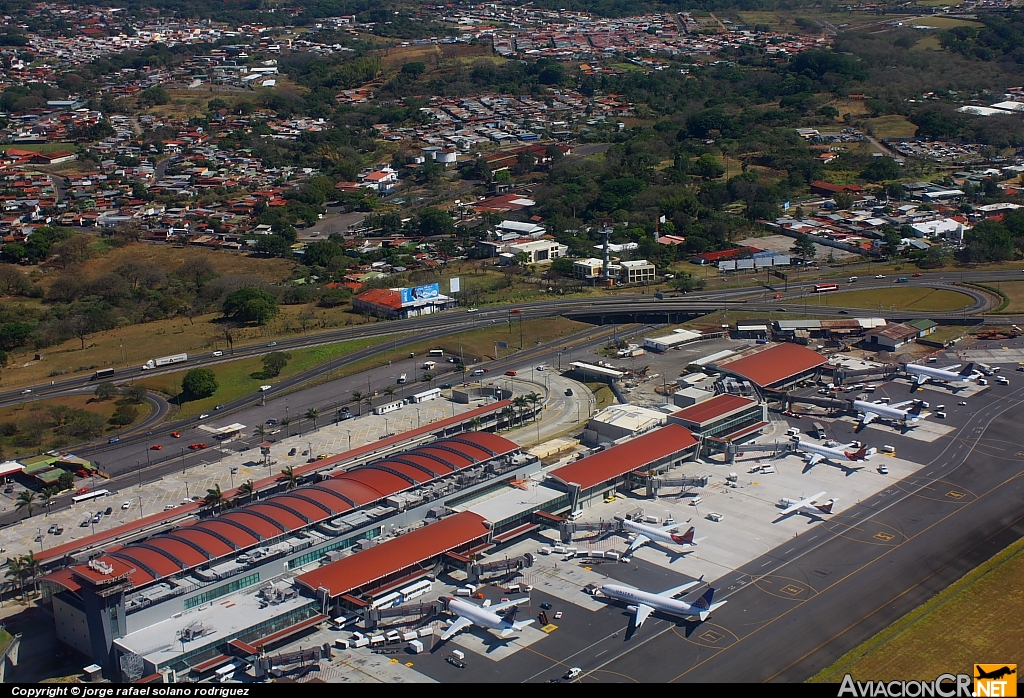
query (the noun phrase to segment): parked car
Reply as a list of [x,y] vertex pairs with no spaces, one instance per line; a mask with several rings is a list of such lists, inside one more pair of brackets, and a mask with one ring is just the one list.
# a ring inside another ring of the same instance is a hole
[[113,511],[112,507],[107,507],[105,511],[104,510],[104,515],[108,515],[107,516],[111,515]]
[[121,506],[121,510],[126,510],[130,509],[131,505],[131,501],[125,501]]
[[294,447],[290,449],[288,453],[289,456],[292,456],[296,455],[297,450]]
[[568,396],[573,396],[573,391],[571,388],[567,388],[565,391],[565,395]]

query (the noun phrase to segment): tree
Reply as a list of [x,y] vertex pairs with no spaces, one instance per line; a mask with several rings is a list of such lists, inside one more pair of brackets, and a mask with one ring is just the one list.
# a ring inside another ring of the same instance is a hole
[[186,399],[200,399],[211,396],[218,390],[219,386],[214,372],[208,369],[198,368],[194,368],[187,372],[182,381],[182,392]]
[[319,416],[319,412],[317,408],[309,408],[306,413],[306,418],[312,420],[315,432],[317,430],[317,426],[316,421]]
[[48,517],[50,511],[50,507],[54,498],[61,490],[59,486],[52,486],[44,488],[42,495],[42,505],[46,508]]
[[134,422],[138,415],[138,409],[134,405],[126,404],[120,404],[116,409],[108,421],[113,425],[118,426],[125,426]]
[[681,272],[672,279],[670,285],[676,290],[684,293],[697,290],[702,290],[705,286],[705,281],[685,272]]
[[716,179],[724,175],[725,169],[711,153],[703,153],[697,160],[692,163],[691,169],[691,173],[706,180]]
[[813,259],[816,255],[815,245],[809,236],[805,234],[800,234],[794,242],[791,248],[792,252],[805,259]]
[[520,395],[513,398],[512,404],[518,413],[521,423],[523,413],[527,406],[528,402],[525,396]]
[[220,506],[224,506],[228,500],[226,500],[219,484],[215,484],[213,488],[208,488],[207,493],[204,498],[204,502],[215,509]]
[[387,396],[392,397],[397,391],[397,387],[389,385],[382,390]]
[[38,593],[38,578],[41,573],[41,565],[34,557],[34,553],[30,551],[20,558],[22,572],[32,579],[33,585],[34,593]]
[[294,471],[293,467],[289,465],[280,471],[279,481],[286,483],[287,490],[296,487],[298,483],[298,478]]
[[111,382],[102,382],[95,389],[94,394],[98,400],[103,401],[113,398],[117,393],[117,387]]
[[401,69],[401,73],[408,75],[415,79],[419,77],[426,69],[426,64],[421,61],[414,61],[403,65]]
[[482,425],[482,420],[478,417],[473,417],[469,422],[469,427],[475,431],[479,430]]
[[561,276],[572,278],[573,274],[573,260],[567,257],[558,257],[552,261],[549,267],[549,270]]
[[263,376],[267,378],[278,376],[291,358],[290,352],[272,352],[263,356],[261,360],[263,365]]
[[964,232],[964,247],[960,255],[967,262],[982,262],[1001,261],[1011,259],[1014,253],[1014,246],[1009,229],[1002,223],[990,220],[979,221],[973,228]]
[[143,384],[136,384],[125,387],[122,391],[122,394],[125,400],[135,404],[142,404],[146,399],[148,395],[148,389]]
[[15,501],[16,510],[27,509],[27,516],[31,518],[36,502],[36,494],[30,490],[26,490],[21,492]]
[[513,420],[515,416],[515,411],[512,406],[507,406],[503,408],[501,413],[505,421],[508,428],[511,429],[513,425]]
[[170,97],[166,89],[159,85],[143,90],[139,95],[139,99],[140,103],[146,106],[161,105],[169,103]]
[[64,470],[58,478],[58,485],[61,491],[66,491],[72,489],[74,486],[74,475]]
[[860,175],[865,179],[874,182],[879,182],[896,179],[900,176],[900,168],[897,162],[893,158],[883,157],[872,158],[871,162]]
[[450,234],[454,231],[454,222],[451,216],[448,212],[435,208],[425,208],[418,215],[418,227],[421,234],[425,236],[432,236]]
[[23,599],[25,594],[24,587],[24,569],[21,556],[12,558],[7,558],[7,569],[4,575],[12,580],[18,581]]
[[252,502],[256,491],[253,481],[250,479],[240,484],[239,489],[238,487],[240,493],[247,496],[250,503]]
[[241,322],[262,325],[266,324],[278,314],[277,297],[265,290],[251,287],[240,289],[228,295],[225,299],[222,307],[225,316]]
[[534,421],[537,417],[537,412],[536,408],[537,404],[541,401],[541,396],[534,391],[532,391],[524,397],[530,404],[533,409],[534,413]]
[[846,210],[850,209],[857,198],[852,193],[844,191],[838,191],[831,197],[839,210]]
[[356,403],[359,410],[358,415],[361,416],[361,406],[364,396],[362,392],[358,391],[353,391],[351,397],[352,401]]

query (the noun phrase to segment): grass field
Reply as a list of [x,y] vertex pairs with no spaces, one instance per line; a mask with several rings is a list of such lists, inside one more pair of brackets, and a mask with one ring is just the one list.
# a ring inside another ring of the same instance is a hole
[[0,152],[5,152],[10,149],[46,153],[62,150],[76,152],[80,150],[80,146],[74,143],[69,143],[60,142],[56,143],[34,144],[10,144],[0,145]]
[[[220,387],[212,397],[182,403],[179,414],[186,416],[212,411],[215,405],[229,402],[243,396],[257,393],[260,384],[273,384],[349,353],[371,346],[385,343],[388,339],[377,337],[338,343],[290,352],[293,357],[278,377],[265,378],[260,375],[263,369],[261,359],[255,357],[226,362],[212,367]],[[152,390],[174,397],[180,392],[181,382],[187,371],[183,370],[162,375],[143,378],[139,381]],[[387,353],[386,349],[381,355],[381,360]]]
[[1009,300],[1008,305],[1000,310],[1001,313],[1016,313],[1024,311],[1024,281],[1003,281],[999,282],[990,282],[984,286],[996,289],[1006,295]]
[[973,305],[973,299],[965,294],[953,291],[920,287],[910,287],[903,285],[890,288],[823,294],[818,299],[821,305],[877,310],[880,306],[883,311],[889,309],[927,312],[932,311],[960,311],[967,305]]
[[1024,576],[1024,539],[1012,545],[950,586],[935,597],[841,658],[834,664],[810,679],[811,682],[840,682],[846,673],[850,673],[854,680],[912,679],[931,680],[941,673],[971,673],[975,662],[1017,662],[1024,643],[1024,623],[1012,620],[1024,614],[1024,590],[1019,582]]
[[984,26],[982,23],[963,19],[947,17],[919,17],[904,21],[904,25],[929,27],[939,29],[948,29],[960,26],[979,27]]
[[928,36],[917,41],[912,48],[915,50],[942,50],[941,44],[937,36]]
[[594,393],[596,401],[596,410],[599,411],[616,403],[615,395],[607,384],[599,382],[590,382],[585,385]]
[[865,124],[869,126],[876,138],[882,139],[887,138],[892,138],[913,137],[916,133],[918,127],[901,115],[888,115],[870,119],[865,119]]
[[[105,432],[111,434],[131,427],[131,425],[116,428],[107,422],[117,408],[115,399],[101,401],[95,400],[92,393],[32,401],[0,408],[0,423],[13,423],[18,425],[18,434],[0,437],[0,444],[6,457],[15,457],[32,455],[55,448],[61,448],[79,440],[54,435],[54,431],[51,425],[48,407],[61,405],[74,409],[82,409],[101,415],[105,425]],[[46,427],[39,434],[39,445],[32,445],[28,437],[34,424],[42,424]],[[147,418],[151,409],[147,402],[136,406],[139,414],[133,423],[137,423]]]

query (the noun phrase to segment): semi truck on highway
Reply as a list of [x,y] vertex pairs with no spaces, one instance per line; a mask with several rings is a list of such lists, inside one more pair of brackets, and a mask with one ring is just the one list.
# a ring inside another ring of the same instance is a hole
[[188,357],[187,353],[182,353],[149,360],[141,366],[142,370],[146,370],[164,366],[170,365],[187,361]]

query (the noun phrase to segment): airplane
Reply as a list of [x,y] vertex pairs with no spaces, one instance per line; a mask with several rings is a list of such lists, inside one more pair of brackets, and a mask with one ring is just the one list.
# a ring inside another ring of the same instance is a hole
[[956,370],[960,368],[960,363],[940,369],[911,363],[906,363],[903,367],[906,373],[913,378],[915,388],[923,384],[929,380],[940,381],[950,384],[956,390],[966,386],[976,373],[973,363],[969,363],[957,373]]
[[856,450],[849,450],[855,447],[853,443],[834,448],[816,444],[801,440],[799,436],[795,436],[792,440],[795,447],[807,456],[807,464],[803,472],[808,471],[817,464],[823,461],[827,461],[843,469],[847,476],[863,468],[845,466],[845,462],[867,461],[875,453],[875,449],[861,446]]
[[1010,669],[1007,665],[990,672],[987,672],[979,668],[975,668],[978,675],[974,678],[983,679],[993,679],[997,680],[1001,679],[1005,676],[1011,675],[1016,673],[1016,669]]
[[[921,404],[912,400],[892,405],[886,405],[880,402],[870,402],[858,400],[852,400],[852,407],[860,414],[861,420],[857,430],[878,419],[882,418],[901,423],[904,428],[913,428],[914,423],[920,420],[923,408]],[[913,407],[905,410],[901,408],[912,403]]]
[[709,588],[702,596],[692,603],[675,598],[703,582],[703,575],[700,579],[672,588],[660,593],[650,593],[628,586],[616,584],[604,584],[597,589],[600,595],[629,603],[626,609],[634,613],[634,628],[641,627],[650,614],[655,611],[674,616],[701,622],[705,621],[713,611],[725,604],[727,601],[713,603],[715,588]]
[[778,506],[783,508],[779,520],[793,514],[798,513],[810,515],[813,518],[821,518],[821,514],[831,514],[837,500],[833,498],[822,504],[817,503],[818,499],[826,494],[823,491],[804,499],[798,500],[787,498],[781,498]]
[[703,539],[694,540],[694,527],[690,527],[684,534],[671,533],[672,530],[677,528],[682,524],[676,523],[670,524],[659,528],[628,520],[623,520],[623,529],[638,535],[632,542],[625,553],[627,554],[651,541],[671,545],[677,545],[687,547],[695,546],[698,541]]
[[[522,621],[514,621],[519,604],[529,603],[529,598],[525,597],[504,602],[491,606],[489,601],[485,601],[483,607],[454,597],[448,600],[448,611],[458,616],[441,637],[442,642],[471,625],[493,630],[500,630],[500,637],[506,638],[533,623],[533,619]],[[497,615],[504,611],[503,615]]]

